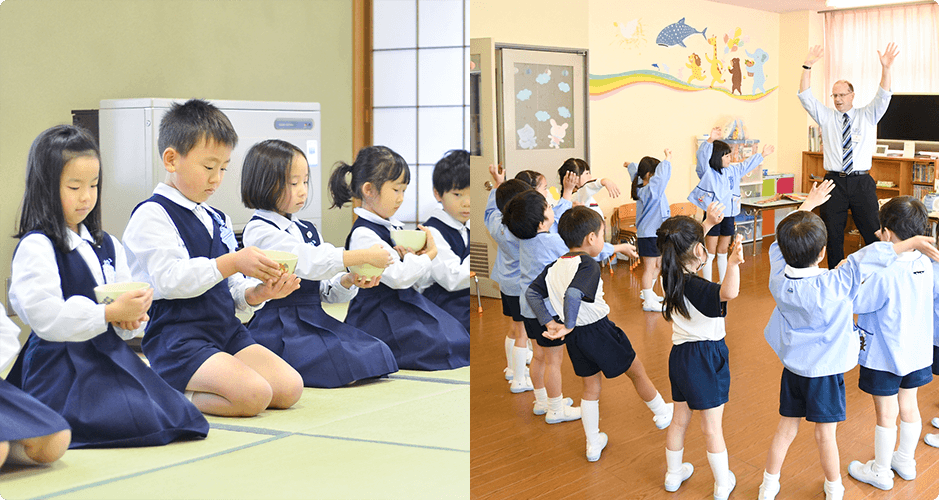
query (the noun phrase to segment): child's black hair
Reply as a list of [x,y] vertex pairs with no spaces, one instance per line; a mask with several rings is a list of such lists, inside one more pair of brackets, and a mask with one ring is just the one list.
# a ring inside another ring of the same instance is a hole
[[599,233],[603,227],[604,222],[601,216],[593,210],[584,206],[577,206],[566,211],[561,217],[558,222],[558,233],[569,249],[582,246],[586,237],[592,233]]
[[466,189],[470,183],[470,167],[469,152],[465,150],[460,149],[458,150],[450,150],[437,162],[433,171],[432,178],[433,189],[441,196],[447,192]]
[[[65,165],[74,158],[83,157],[92,157],[100,160],[99,148],[93,136],[85,129],[70,125],[60,125],[45,130],[33,141],[29,153],[26,172],[26,188],[23,198],[19,226],[14,237],[21,238],[31,231],[40,231],[46,235],[59,250],[66,253],[70,251],[69,245],[68,228],[61,201],[61,177]],[[82,222],[91,235],[96,245],[101,245],[103,238],[103,232],[101,228],[101,209],[102,175],[99,169],[97,189],[98,197],[94,206]]]
[[723,170],[723,156],[731,152],[730,146],[726,143],[716,139],[713,143],[713,147],[711,156],[709,162],[710,167],[719,173]]
[[827,230],[821,218],[812,212],[800,210],[790,214],[781,221],[776,230],[778,245],[786,263],[793,268],[806,268],[816,264],[818,257],[822,250],[827,244]]
[[639,200],[638,191],[640,183],[644,183],[645,176],[650,173],[654,175],[656,168],[660,162],[658,159],[647,156],[642,158],[638,164],[636,175],[632,178],[631,195],[634,200]]
[[545,221],[544,215],[548,205],[543,195],[535,190],[528,190],[518,194],[508,201],[503,212],[503,223],[513,235],[520,239],[530,239],[537,235],[539,226]]
[[[397,153],[385,146],[376,145],[363,148],[359,151],[353,164],[349,165],[341,161],[337,163],[329,179],[329,191],[333,202],[330,208],[340,207],[354,198],[363,199],[362,189],[365,183],[371,183],[378,192],[386,182],[394,181],[403,175],[404,184],[408,184],[410,180],[410,172],[407,162]],[[351,172],[351,180],[347,181],[345,176]]]
[[496,190],[495,197],[496,207],[500,212],[504,212],[504,208],[510,199],[519,193],[533,189],[529,184],[517,179],[511,179],[502,183]]
[[919,200],[910,196],[898,196],[885,203],[879,210],[879,220],[881,228],[889,229],[895,233],[899,239],[904,240],[919,235],[923,235],[927,232],[928,222],[927,211],[924,204]]
[[305,155],[303,151],[291,143],[276,139],[269,139],[256,144],[249,149],[245,156],[241,177],[241,192],[242,202],[247,208],[274,211],[278,211],[278,204],[286,192],[287,183],[294,157],[298,154],[305,159]]
[[530,185],[533,189],[537,189],[541,181],[545,176],[539,172],[532,170],[523,170],[516,174],[515,178],[524,182]]
[[203,140],[207,145],[212,142],[225,145],[233,149],[237,144],[238,136],[227,116],[213,104],[201,99],[192,99],[182,104],[173,103],[169,110],[160,121],[158,146],[161,156],[166,149],[171,147],[177,151],[180,155],[185,156]]
[[704,233],[702,225],[698,221],[686,216],[673,216],[663,222],[657,232],[657,247],[662,256],[661,273],[663,282],[665,307],[662,315],[670,322],[675,313],[690,318],[684,299],[684,288],[686,276],[691,274],[686,268],[697,258],[694,254],[695,246],[699,243],[704,243]]
[[578,158],[568,158],[561,166],[558,170],[559,181],[563,184],[564,179],[568,172],[572,172],[579,177],[585,172],[590,170],[590,168],[586,161]]

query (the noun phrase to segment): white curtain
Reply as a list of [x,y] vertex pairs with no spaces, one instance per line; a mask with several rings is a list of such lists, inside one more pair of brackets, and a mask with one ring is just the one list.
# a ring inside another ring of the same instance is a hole
[[[855,106],[863,106],[873,98],[881,78],[881,68],[877,51],[883,53],[888,43],[893,42],[897,44],[899,53],[891,68],[892,91],[903,93],[939,93],[939,4],[928,4],[829,12],[825,14],[825,51],[826,89],[829,94],[833,82],[844,79],[852,83],[855,90]],[[832,106],[830,95],[826,100]]]

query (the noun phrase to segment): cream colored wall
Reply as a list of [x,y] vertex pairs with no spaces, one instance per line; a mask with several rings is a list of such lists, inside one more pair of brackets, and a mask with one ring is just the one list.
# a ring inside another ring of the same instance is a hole
[[492,38],[496,44],[517,44],[572,48],[588,48],[589,38],[588,13],[587,2],[562,0],[472,0],[470,6],[470,38]]
[[[124,0],[49,0],[43,1],[7,0],[0,5],[0,170],[4,179],[0,186],[0,257],[0,278],[6,280],[16,241],[8,236],[16,230],[17,214],[24,187],[26,157],[32,140],[43,130],[56,124],[71,123],[71,110],[97,108],[101,99],[144,97],[205,98],[232,100],[320,102],[323,117],[321,161],[326,168],[339,160],[352,161],[352,3],[347,0],[242,0],[238,1]],[[326,210],[329,196],[323,196],[324,238],[340,245],[351,227],[350,210]],[[222,189],[239,189],[234,183],[223,183]],[[331,169],[323,168],[323,187]]]

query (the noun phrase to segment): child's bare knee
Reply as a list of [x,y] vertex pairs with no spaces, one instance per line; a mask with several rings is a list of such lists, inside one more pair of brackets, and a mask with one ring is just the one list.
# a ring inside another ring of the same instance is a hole
[[276,408],[289,408],[299,401],[303,391],[303,381],[301,376],[296,371],[292,371],[285,377],[283,382],[273,396],[271,401],[270,406]]
[[256,382],[245,385],[238,397],[232,404],[237,414],[241,416],[253,416],[258,414],[265,409],[269,407],[273,397],[273,390],[267,382],[261,379],[260,383]]

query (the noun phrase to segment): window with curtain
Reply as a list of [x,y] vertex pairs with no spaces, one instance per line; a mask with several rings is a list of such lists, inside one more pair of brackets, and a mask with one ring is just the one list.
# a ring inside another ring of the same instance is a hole
[[372,105],[372,144],[385,145],[399,153],[408,162],[411,172],[411,181],[396,217],[404,223],[413,224],[424,221],[438,204],[433,195],[432,174],[435,163],[450,149],[467,149],[469,130],[469,99],[468,78],[469,56],[469,0],[373,0],[372,33],[372,65],[373,82]]
[[[827,12],[825,16],[825,52],[826,92],[838,80],[848,80],[855,86],[855,105],[863,106],[873,98],[881,78],[881,68],[877,51],[883,52],[890,41],[897,44],[899,53],[891,68],[891,91],[904,93],[923,92],[939,92],[939,12],[939,4],[927,4]],[[830,96],[827,104],[832,105]]]

